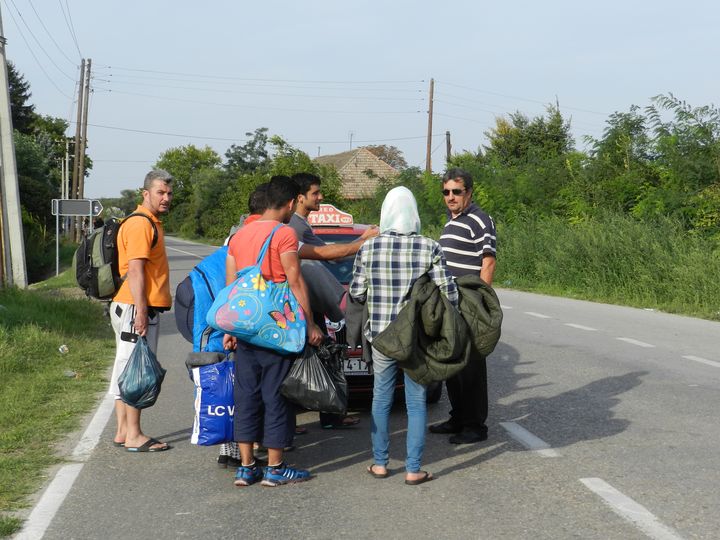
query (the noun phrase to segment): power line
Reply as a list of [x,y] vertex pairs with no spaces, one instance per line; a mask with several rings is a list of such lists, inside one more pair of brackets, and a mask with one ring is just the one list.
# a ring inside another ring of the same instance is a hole
[[56,82],[52,79],[43,66],[33,51],[24,35],[11,10],[6,11],[10,16],[14,23],[21,37],[26,44],[27,48],[31,55],[35,60],[41,70],[52,85],[56,88],[59,93],[68,99],[72,101],[73,97],[68,95],[60,89]]
[[[187,138],[191,139],[212,140],[227,142],[246,142],[250,139],[245,139],[218,137],[201,136],[197,135],[173,133],[169,132],[162,132],[121,127],[87,123],[87,125],[93,127],[128,132],[156,135]],[[359,140],[354,142],[361,143],[390,142],[395,141],[423,139],[426,136],[414,136],[410,137],[406,137],[379,139]],[[285,141],[291,144],[346,144],[347,140],[339,141]]]
[[[80,50],[72,18],[67,0],[65,0],[65,9],[63,9],[63,15],[65,16],[67,10],[67,15],[65,19],[69,29],[80,58],[84,58]],[[62,9],[62,4],[61,0],[59,0],[61,9]]]
[[[443,100],[437,100],[436,98],[435,103],[441,103],[447,105],[483,112],[494,115],[496,118],[505,114],[509,114],[506,112],[496,112],[488,110],[461,104],[459,104]],[[575,120],[570,115],[569,120],[573,126],[579,125],[594,128],[600,127],[597,124]]]
[[225,107],[264,110],[272,110],[286,112],[328,113],[337,114],[417,114],[423,112],[419,110],[411,111],[357,111],[335,110],[309,109],[288,108],[241,104],[235,103],[228,103],[208,102],[183,98],[176,98],[139,93],[121,91],[101,88],[97,91],[125,95],[143,97],[165,101],[172,101],[210,106],[218,106]]
[[470,118],[451,115],[435,112],[435,115],[440,116],[456,119],[462,120],[475,123],[481,124],[487,127],[488,127],[488,123],[477,120]]
[[71,59],[70,59],[64,51],[58,44],[48,29],[45,25],[43,21],[32,2],[32,0],[28,0],[28,2],[40,23],[48,36],[59,51],[74,67],[78,64]]
[[[479,89],[453,83],[447,82],[443,82],[442,84],[475,92],[487,94],[507,98],[530,102],[547,106],[549,103],[533,99],[515,96]],[[562,109],[568,109],[605,116],[609,115],[608,113],[573,107],[567,106],[563,106]]]
[[[423,98],[382,97],[372,96],[360,96],[326,95],[300,94],[271,92],[253,91],[234,90],[228,89],[208,88],[188,87],[173,85],[149,84],[143,84],[142,87],[161,88],[167,88],[177,90],[186,90],[196,92],[209,92],[238,95],[252,95],[305,98],[318,99],[334,99],[380,101],[423,101]],[[112,81],[96,78],[95,80],[102,83],[119,84],[136,86],[135,83],[120,81]]]
[[[61,74],[71,80],[75,80],[65,73],[57,64],[54,60],[45,49],[35,35],[18,8],[14,0],[9,0],[17,12],[20,19],[27,29],[30,34],[37,44],[40,49],[47,57],[50,61]],[[8,10],[8,12],[12,15],[12,11]],[[18,24],[13,17],[16,25]]]
[[497,115],[502,114],[497,112],[479,108],[466,105],[458,104],[449,101],[434,99],[435,103],[440,103],[456,107],[464,108],[476,111],[483,112],[497,116]]
[[[145,81],[149,80],[154,81],[199,83],[207,82],[216,85],[220,84],[227,85],[239,85],[243,86],[265,88],[298,89],[321,90],[318,86],[307,86],[295,84],[289,84],[276,82],[272,84],[268,81],[257,82],[249,80],[215,80],[203,81],[202,79],[194,78],[162,77],[149,76],[119,75],[112,73],[100,73],[101,77],[96,75],[97,80],[109,83],[117,82],[127,84],[132,84],[127,79],[139,81]],[[333,90],[373,92],[419,93],[423,93],[425,90],[410,88],[375,88],[364,86],[358,87],[354,87],[346,85],[339,86],[339,84],[328,89]]]
[[174,72],[121,67],[104,65],[105,68],[125,71],[171,75],[200,78],[228,80],[255,82],[275,82],[329,84],[398,84],[413,83],[417,84],[426,82],[423,80],[378,80],[374,81],[332,80],[314,80],[292,79],[254,78],[246,78],[229,76],[205,75],[194,73]]

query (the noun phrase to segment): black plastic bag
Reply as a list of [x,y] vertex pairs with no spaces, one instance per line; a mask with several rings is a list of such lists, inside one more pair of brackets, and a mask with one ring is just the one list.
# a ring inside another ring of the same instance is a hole
[[123,402],[137,409],[143,409],[154,405],[159,395],[166,371],[160,364],[148,345],[146,339],[143,335],[138,341],[131,355],[125,368],[119,377],[118,383],[120,391],[120,396]]
[[317,348],[307,345],[302,356],[296,359],[281,387],[281,393],[288,399],[309,410],[327,413],[345,414],[347,410],[348,399],[347,384],[343,369],[343,362],[345,354],[345,347],[339,344],[331,343]]

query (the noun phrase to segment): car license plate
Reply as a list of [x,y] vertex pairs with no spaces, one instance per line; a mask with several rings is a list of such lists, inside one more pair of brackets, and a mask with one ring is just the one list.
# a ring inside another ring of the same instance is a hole
[[357,358],[348,358],[344,363],[344,373],[349,374],[369,374],[369,367],[366,362],[361,359]]

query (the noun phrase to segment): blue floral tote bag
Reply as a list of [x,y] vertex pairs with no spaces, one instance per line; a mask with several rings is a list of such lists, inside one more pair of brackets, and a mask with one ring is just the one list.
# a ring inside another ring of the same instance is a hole
[[261,266],[275,232],[281,226],[280,224],[273,229],[260,250],[256,264],[242,269],[237,272],[235,281],[219,292],[208,313],[206,320],[209,325],[218,330],[234,336],[248,343],[273,350],[282,354],[298,353],[304,349],[306,336],[306,322],[304,313],[286,281],[281,283],[275,283],[264,279],[261,272]]

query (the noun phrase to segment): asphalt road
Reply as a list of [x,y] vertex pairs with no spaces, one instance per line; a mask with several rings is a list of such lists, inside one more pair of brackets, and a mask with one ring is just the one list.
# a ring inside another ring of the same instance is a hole
[[[418,487],[403,485],[404,407],[395,407],[392,420],[391,477],[375,480],[364,471],[371,460],[368,411],[357,411],[363,422],[354,430],[322,431],[313,412],[298,417],[311,432],[296,439],[298,447],[287,459],[314,472],[314,480],[294,486],[234,488],[233,470],[216,467],[216,449],[191,445],[192,387],[183,364],[190,346],[176,331],[172,314],[165,314],[158,356],[168,372],[158,404],[142,414],[145,431],[174,445],[170,452],[136,455],[111,446],[114,421],[104,424],[102,411],[94,422],[100,441],[93,449],[92,433],[68,446],[69,465],[52,472],[55,476],[21,537],[55,539],[134,538],[365,538],[550,539],[717,538],[720,534],[720,452],[720,432],[716,412],[720,405],[720,324],[648,311],[501,290],[497,290],[505,311],[502,341],[488,360],[490,387],[490,440],[477,445],[457,446],[447,444],[446,437],[428,434],[424,464],[438,479]],[[174,285],[212,248],[168,238]],[[446,396],[429,410],[430,422],[445,420],[448,407]]]

